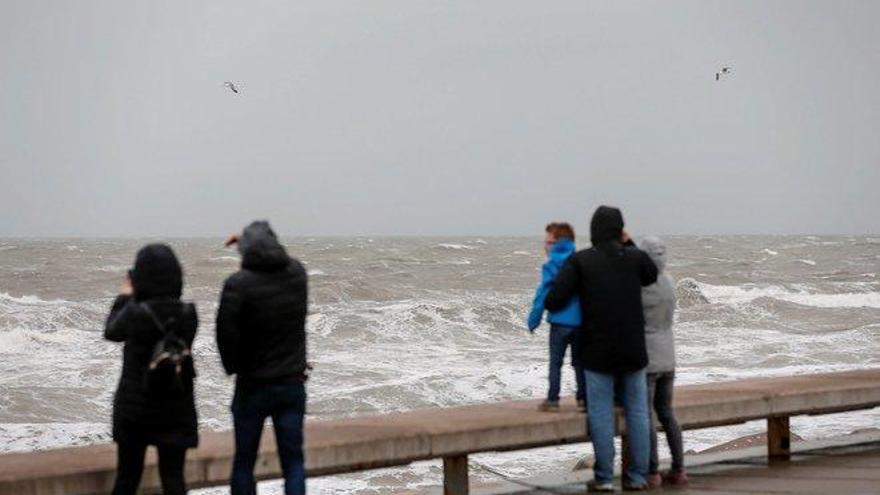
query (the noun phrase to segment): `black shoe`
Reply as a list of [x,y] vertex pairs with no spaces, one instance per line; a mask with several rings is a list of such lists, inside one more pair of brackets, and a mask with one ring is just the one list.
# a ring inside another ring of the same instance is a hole
[[579,411],[584,412],[587,410],[586,401],[582,399],[578,399],[577,402],[577,407]]
[[559,405],[559,401],[554,401],[546,400],[539,405],[538,410],[544,412],[558,412],[560,408]]

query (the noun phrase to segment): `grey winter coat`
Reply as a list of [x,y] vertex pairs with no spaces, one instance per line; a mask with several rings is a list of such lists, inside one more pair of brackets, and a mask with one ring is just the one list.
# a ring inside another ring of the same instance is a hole
[[664,271],[666,263],[666,247],[664,242],[656,237],[646,237],[640,242],[639,247],[648,254],[657,267],[659,272],[657,282],[642,289],[642,298],[645,320],[645,328],[646,344],[649,362],[647,369],[648,373],[673,372],[676,366],[673,330],[674,314],[676,303],[675,285],[671,277]]

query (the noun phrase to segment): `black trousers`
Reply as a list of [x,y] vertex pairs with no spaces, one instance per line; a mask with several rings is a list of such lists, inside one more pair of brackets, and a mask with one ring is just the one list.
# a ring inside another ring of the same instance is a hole
[[[141,442],[128,440],[117,444],[118,457],[116,478],[112,495],[136,495],[142,476],[146,451],[148,445]],[[184,465],[186,449],[179,447],[157,447],[158,453],[160,478],[164,495],[186,495],[186,487],[184,477]]]

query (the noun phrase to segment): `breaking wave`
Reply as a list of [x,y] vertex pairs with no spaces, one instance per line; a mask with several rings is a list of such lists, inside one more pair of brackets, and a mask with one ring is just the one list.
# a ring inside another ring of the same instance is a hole
[[[692,291],[696,288],[699,294],[710,303],[716,304],[737,305],[751,302],[759,298],[769,298],[801,305],[819,308],[880,308],[880,292],[871,291],[859,292],[825,293],[812,292],[809,287],[801,284],[795,284],[791,287],[787,287],[775,285],[767,286],[755,286],[747,284],[739,286],[725,285],[715,285],[697,282],[696,286],[688,285],[686,291]],[[688,297],[692,300],[695,296],[696,292],[689,292]],[[680,282],[679,289],[681,294],[682,286]],[[870,283],[865,286],[870,287]],[[855,284],[846,284],[850,286]]]
[[457,250],[472,250],[477,249],[476,247],[463,244],[445,243],[439,243],[435,247],[444,249]]

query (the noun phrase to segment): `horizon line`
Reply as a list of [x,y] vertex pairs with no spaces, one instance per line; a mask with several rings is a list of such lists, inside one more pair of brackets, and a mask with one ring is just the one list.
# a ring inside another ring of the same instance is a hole
[[[393,234],[313,234],[279,235],[280,238],[302,239],[317,238],[473,238],[505,238],[528,237],[540,237],[544,234],[536,232],[529,234],[414,234],[409,233]],[[0,239],[9,240],[67,240],[71,239],[92,240],[106,240],[169,239],[223,239],[229,234],[171,235],[147,234],[139,235],[100,235],[92,236],[70,235],[0,235]],[[807,233],[655,233],[635,234],[635,239],[647,235],[654,235],[668,237],[807,237],[812,236],[827,237],[880,236],[880,233],[863,232],[859,233],[825,233],[809,232]]]

